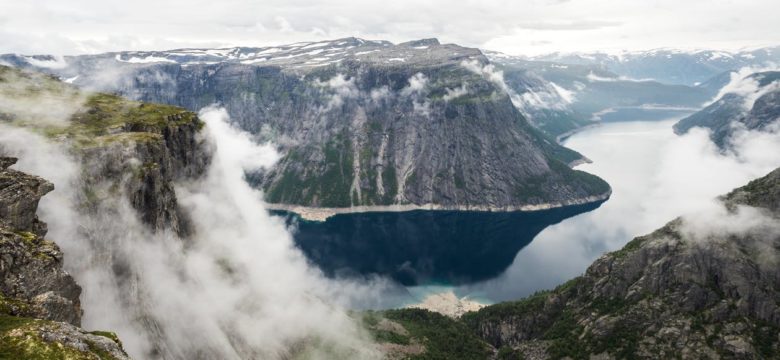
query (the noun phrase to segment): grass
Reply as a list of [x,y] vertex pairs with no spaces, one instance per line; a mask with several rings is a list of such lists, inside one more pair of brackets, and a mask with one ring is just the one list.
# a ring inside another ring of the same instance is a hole
[[418,355],[412,355],[410,359],[437,359],[468,360],[487,359],[491,353],[489,346],[480,339],[461,322],[437,313],[421,309],[401,309],[382,312],[383,316],[402,325],[408,331],[409,336],[425,346],[425,352]]
[[463,315],[461,319],[473,329],[475,329],[479,323],[486,322],[495,322],[514,317],[518,317],[532,314],[542,310],[551,293],[550,291],[541,291],[519,301],[513,301],[500,303],[485,307],[475,312],[470,312]]
[[[159,141],[165,129],[192,124],[198,130],[205,126],[194,113],[175,106],[137,102],[112,94],[83,92],[50,76],[25,71],[0,65],[0,82],[5,85],[0,91],[4,97],[18,98],[20,102],[14,112],[3,117],[15,125],[35,130],[49,137],[70,139],[78,146],[87,146],[102,145],[116,141],[127,142]],[[48,108],[43,110],[36,110],[35,106]],[[68,121],[59,118],[69,116]],[[25,106],[22,100],[30,103]]]

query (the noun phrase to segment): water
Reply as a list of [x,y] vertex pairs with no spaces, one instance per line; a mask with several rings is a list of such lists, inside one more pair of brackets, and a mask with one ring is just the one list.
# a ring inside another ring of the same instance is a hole
[[513,261],[517,252],[531,242],[536,235],[549,226],[576,215],[597,208],[601,203],[532,212],[504,212],[500,213],[459,211],[425,211],[361,213],[336,215],[321,223],[302,221],[297,217],[281,212],[276,214],[287,215],[288,222],[296,222],[295,241],[311,261],[320,267],[328,276],[348,276],[379,275],[388,276],[404,285],[431,284],[466,284],[491,279],[501,274]]
[[[610,122],[575,134],[566,140],[565,145],[584,154],[594,162],[577,168],[595,174],[609,182],[613,189],[612,197],[598,208],[535,214],[489,215],[446,213],[372,214],[348,215],[323,226],[301,223],[297,242],[311,260],[333,275],[355,275],[343,269],[353,267],[362,272],[378,272],[392,277],[407,285],[407,298],[390,306],[419,301],[428,294],[450,291],[461,297],[496,302],[521,298],[539,290],[552,288],[582,273],[597,258],[606,252],[618,249],[634,237],[648,233],[681,215],[694,212],[711,204],[714,198],[767,173],[779,165],[777,156],[756,150],[758,162],[747,158],[736,159],[718,153],[703,131],[680,137],[672,132],[675,119],[659,121]],[[403,259],[409,259],[413,272],[408,272]]]

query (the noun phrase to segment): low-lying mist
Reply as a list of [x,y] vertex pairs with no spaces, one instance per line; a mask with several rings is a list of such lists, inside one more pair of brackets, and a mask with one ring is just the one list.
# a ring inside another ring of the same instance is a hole
[[131,356],[138,358],[213,359],[264,358],[376,358],[381,356],[369,337],[345,309],[357,299],[370,302],[385,284],[379,280],[363,283],[327,279],[310,265],[293,243],[290,233],[281,219],[271,217],[261,203],[261,195],[244,181],[244,172],[270,166],[279,158],[273,146],[256,144],[249,135],[233,128],[224,109],[209,107],[198,114],[207,124],[204,135],[214,144],[215,154],[207,174],[200,180],[178,185],[176,192],[181,205],[191,215],[196,232],[191,238],[182,239],[171,232],[151,232],[141,221],[124,194],[114,194],[107,184],[98,183],[88,190],[101,198],[95,211],[82,211],[85,194],[82,166],[90,166],[71,156],[64,146],[22,129],[3,127],[0,136],[3,151],[21,157],[17,169],[44,177],[55,183],[56,190],[42,199],[40,217],[49,224],[49,238],[60,245],[65,255],[66,268],[82,286],[83,326],[88,329],[103,329],[117,332]]
[[[545,230],[517,255],[511,267],[500,277],[483,283],[454,289],[458,294],[485,298],[495,301],[517,299],[539,290],[551,288],[581,274],[597,258],[606,252],[616,250],[635,237],[649,233],[677,217],[684,216],[697,224],[693,228],[706,226],[725,214],[716,198],[768,173],[780,166],[780,132],[738,131],[732,139],[733,151],[724,154],[710,139],[707,131],[696,127],[684,136],[675,136],[671,127],[676,120],[658,122],[628,122],[607,124],[575,134],[564,145],[587,155],[594,162],[577,167],[604,178],[613,188],[612,197],[597,210],[564,221]],[[721,225],[735,224],[735,217],[753,214],[749,210],[739,215],[730,214],[728,219],[722,219]]]

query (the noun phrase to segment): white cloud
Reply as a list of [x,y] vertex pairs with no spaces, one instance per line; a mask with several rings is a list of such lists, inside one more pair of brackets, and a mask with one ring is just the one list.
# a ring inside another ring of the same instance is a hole
[[768,67],[744,67],[730,74],[730,79],[729,83],[722,87],[718,93],[708,105],[720,99],[727,94],[732,94],[737,95],[743,98],[742,106],[745,111],[749,111],[753,106],[756,100],[767,93],[780,89],[780,81],[774,81],[761,87],[758,80],[750,75],[760,72],[769,71],[780,71],[779,66],[770,66]]
[[401,96],[417,96],[421,94],[424,90],[428,82],[428,78],[424,74],[420,73],[416,73],[408,79],[408,85],[401,90]]
[[443,97],[444,102],[445,101],[449,101],[454,99],[465,95],[468,94],[468,90],[466,84],[464,84],[459,87],[454,89],[447,88],[445,89],[446,93]]
[[316,79],[315,85],[328,89],[332,93],[329,102],[321,111],[325,112],[343,105],[345,99],[350,99],[359,97],[362,94],[355,83],[355,77],[347,79],[345,75],[341,74],[338,74],[327,81],[323,82]]
[[[612,48],[643,49],[662,47],[707,47],[728,49],[777,43],[778,25],[774,16],[780,5],[770,0],[748,0],[740,2],[694,0],[683,2],[668,0],[633,2],[589,0],[559,2],[546,0],[533,0],[520,3],[504,0],[454,2],[441,0],[419,1],[404,0],[380,3],[351,0],[331,0],[315,2],[308,0],[278,0],[256,1],[228,0],[217,3],[204,0],[141,0],[117,3],[94,0],[74,0],[65,5],[57,0],[18,1],[2,0],[3,16],[0,26],[0,49],[10,52],[66,54],[134,49],[142,50],[205,46],[254,46],[355,36],[396,41],[432,37],[469,46],[495,49],[510,53],[544,53],[554,51],[599,50]],[[690,14],[697,14],[696,21],[690,21]]]
[[676,136],[671,129],[676,120],[658,122],[638,122],[608,123],[576,134],[567,140],[565,145],[587,155],[594,163],[580,165],[578,169],[599,175],[613,186],[613,196],[598,209],[561,222],[546,229],[518,254],[513,264],[501,277],[484,283],[461,287],[457,293],[463,295],[470,294],[494,300],[509,300],[528,295],[538,290],[552,288],[580,274],[597,258],[605,252],[619,249],[634,237],[647,234],[679,216],[704,213],[713,210],[713,199],[768,173],[780,165],[780,134],[763,132],[743,132],[734,143],[739,155],[721,153],[711,141],[706,131],[696,128],[684,136]]
[[370,92],[370,98],[375,102],[379,102],[383,99],[388,98],[391,94],[389,87],[385,85],[379,88],[373,89]]
[[[47,178],[55,184],[55,191],[42,199],[40,217],[49,224],[49,237],[56,240],[65,254],[65,266],[84,289],[81,299],[85,311],[83,323],[86,328],[116,330],[132,357],[146,359],[155,347],[167,358],[289,358],[303,355],[294,353],[311,346],[307,358],[322,358],[316,342],[349,358],[365,359],[380,358],[372,339],[344,309],[351,301],[377,298],[373,286],[385,286],[382,282],[352,282],[326,279],[319,270],[310,267],[304,255],[294,246],[291,235],[281,219],[270,216],[263,206],[260,193],[245,182],[244,171],[272,166],[279,156],[270,144],[255,144],[249,135],[230,127],[225,109],[205,108],[199,115],[206,123],[207,140],[216,145],[213,161],[204,177],[196,181],[176,184],[176,193],[182,206],[192,217],[196,232],[186,240],[166,231],[152,233],[141,222],[122,191],[108,190],[110,183],[89,184],[99,199],[96,212],[82,211],[83,169],[98,169],[72,158],[63,146],[25,130],[3,126],[0,130],[0,146],[4,152],[21,157],[17,169]],[[130,166],[138,161],[130,159]]]

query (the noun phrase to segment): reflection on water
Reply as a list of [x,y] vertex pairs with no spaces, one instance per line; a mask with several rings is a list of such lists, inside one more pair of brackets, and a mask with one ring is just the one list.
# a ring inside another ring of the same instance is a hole
[[343,277],[372,275],[376,274],[388,276],[405,285],[441,283],[448,284],[465,284],[497,277],[512,263],[518,251],[531,242],[534,237],[545,228],[575,215],[596,209],[599,203],[533,212],[503,212],[499,213],[464,211],[421,211],[344,214],[336,215],[321,223],[300,220],[297,216],[282,212],[275,212],[286,217],[288,222],[297,223],[294,240],[311,261],[320,267],[327,275]]

